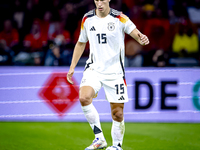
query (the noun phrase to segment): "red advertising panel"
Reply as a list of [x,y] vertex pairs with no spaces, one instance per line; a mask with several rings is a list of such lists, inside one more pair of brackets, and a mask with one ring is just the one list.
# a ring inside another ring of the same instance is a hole
[[44,84],[44,85],[39,92],[39,95],[42,99],[47,101],[46,104],[50,106],[53,110],[57,112],[60,117],[78,101],[78,88],[75,80],[73,78],[72,80],[74,81],[74,85],[71,85],[71,84],[67,82],[66,75],[66,73],[52,73]]

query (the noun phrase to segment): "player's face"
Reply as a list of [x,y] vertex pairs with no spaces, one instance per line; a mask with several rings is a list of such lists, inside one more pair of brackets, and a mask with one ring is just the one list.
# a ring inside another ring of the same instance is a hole
[[109,4],[110,0],[94,0],[95,6],[96,4],[97,11],[99,11],[101,13],[106,13],[109,9]]

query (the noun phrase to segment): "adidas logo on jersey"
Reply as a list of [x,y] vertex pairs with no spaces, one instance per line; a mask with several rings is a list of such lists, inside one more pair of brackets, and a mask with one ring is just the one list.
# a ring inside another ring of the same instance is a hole
[[122,96],[117,100],[125,100],[123,96]]
[[92,28],[91,27],[90,31],[96,31],[95,27],[93,25]]

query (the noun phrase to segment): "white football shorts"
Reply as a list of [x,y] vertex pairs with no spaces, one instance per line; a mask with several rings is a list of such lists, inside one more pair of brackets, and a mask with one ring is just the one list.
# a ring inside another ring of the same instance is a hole
[[85,86],[89,86],[93,88],[95,92],[96,95],[102,86],[104,89],[107,101],[111,103],[123,103],[128,102],[128,98],[127,87],[125,79],[123,78],[123,74],[117,74],[107,75],[99,73],[95,71],[90,68],[89,68],[84,71],[80,86],[80,87]]

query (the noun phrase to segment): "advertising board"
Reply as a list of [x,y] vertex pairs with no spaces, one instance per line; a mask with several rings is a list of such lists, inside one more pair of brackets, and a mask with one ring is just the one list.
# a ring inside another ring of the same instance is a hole
[[[81,67],[76,69],[73,77],[74,85],[70,85],[66,80],[66,75],[69,68],[67,67],[0,67],[0,121],[73,121],[77,122],[86,121],[81,109],[81,106],[78,99],[79,86],[84,68]],[[196,68],[127,68],[125,71],[128,90],[129,102],[125,104],[124,112],[125,120],[129,122],[200,122],[200,69]],[[99,92],[98,97],[93,100],[93,103],[99,112],[101,121],[111,121],[110,106],[106,100],[103,88]]]

